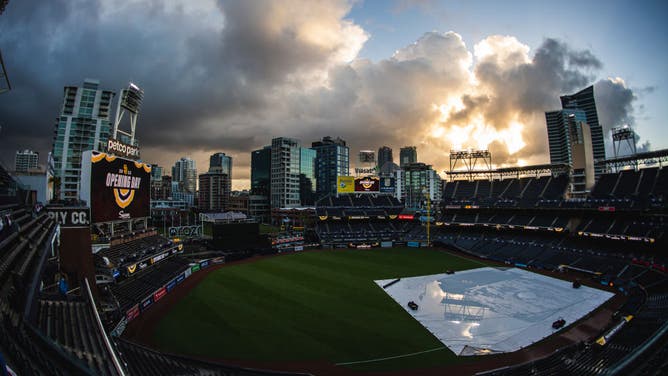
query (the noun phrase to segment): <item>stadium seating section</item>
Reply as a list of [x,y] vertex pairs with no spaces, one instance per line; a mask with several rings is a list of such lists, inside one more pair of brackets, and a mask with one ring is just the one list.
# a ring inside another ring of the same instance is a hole
[[[425,221],[430,221],[430,239],[434,245],[501,264],[546,271],[569,271],[616,290],[627,298],[615,318],[621,329],[611,332],[612,325],[601,333],[604,344],[589,342],[567,346],[542,359],[481,373],[485,375],[589,375],[633,369],[637,375],[659,374],[667,370],[665,344],[668,337],[668,273],[665,253],[668,222],[665,214],[668,190],[668,170],[663,167],[602,174],[588,197],[577,199],[564,198],[569,182],[565,175],[508,178],[501,180],[450,181],[443,185],[443,201],[434,207],[433,218],[426,218],[423,212],[407,211],[396,198],[384,194],[327,196],[316,203],[315,232],[324,246],[424,243],[427,239]],[[17,188],[4,170],[0,167],[0,196],[4,195],[0,205],[0,352],[9,365],[20,375],[115,375],[119,373],[149,375],[181,374],[236,375],[267,375],[276,373],[244,369],[160,352],[111,335],[130,310],[180,276],[200,268],[199,259],[177,251],[178,245],[157,234],[154,229],[129,227],[111,236],[105,227],[94,228],[93,236],[110,244],[95,254],[97,273],[108,275],[111,269],[129,270],[97,286],[99,295],[95,297],[85,285],[67,292],[60,291],[56,282],[58,276],[56,240],[58,226],[44,213],[9,198]]]

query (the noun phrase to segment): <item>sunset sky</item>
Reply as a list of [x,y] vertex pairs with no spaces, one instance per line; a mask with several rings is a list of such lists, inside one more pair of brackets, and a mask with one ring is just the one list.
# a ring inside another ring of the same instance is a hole
[[144,89],[145,96],[137,127],[143,159],[169,169],[180,156],[193,157],[202,173],[208,168],[208,155],[221,151],[234,157],[234,189],[247,188],[250,171],[250,151],[269,144],[272,137],[297,137],[306,146],[326,135],[347,139],[352,153],[385,145],[392,147],[397,161],[400,146],[416,145],[419,159],[441,172],[448,167],[448,151],[454,148],[490,148],[496,166],[549,163],[544,112],[560,108],[559,97],[594,84],[599,115],[609,145],[609,129],[630,123],[639,135],[638,147],[645,151],[667,148],[668,88],[668,2],[659,1],[298,1],[83,1],[10,1],[0,20],[0,46],[13,90],[0,96],[0,162],[11,170],[16,149],[39,150],[42,164],[51,148],[54,122],[60,111],[64,86],[81,85],[85,78],[99,78],[103,88],[119,92],[130,80]]

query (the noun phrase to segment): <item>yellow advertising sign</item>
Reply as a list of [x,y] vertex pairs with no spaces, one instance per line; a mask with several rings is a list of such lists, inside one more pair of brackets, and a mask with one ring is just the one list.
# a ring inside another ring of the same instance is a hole
[[355,181],[354,177],[350,176],[338,176],[337,179],[337,193],[354,193],[355,191]]

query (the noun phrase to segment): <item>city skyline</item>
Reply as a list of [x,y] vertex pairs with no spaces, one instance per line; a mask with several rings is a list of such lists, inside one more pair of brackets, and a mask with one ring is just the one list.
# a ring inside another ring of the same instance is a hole
[[668,139],[661,131],[667,93],[666,52],[656,47],[667,43],[666,26],[658,21],[668,8],[664,4],[592,1],[577,3],[517,2],[508,5],[485,1],[450,3],[425,1],[301,3],[297,1],[273,2],[166,2],[162,4],[136,2],[72,4],[68,2],[37,3],[10,1],[0,20],[0,45],[13,89],[0,97],[1,161],[8,166],[17,150],[31,149],[40,153],[42,165],[51,147],[53,125],[62,105],[63,86],[79,85],[86,78],[99,79],[103,88],[117,93],[132,80],[146,91],[136,130],[144,161],[170,167],[182,156],[189,156],[202,167],[213,152],[224,152],[234,158],[233,189],[249,188],[251,151],[268,144],[275,137],[298,138],[305,146],[328,135],[346,140],[353,156],[358,150],[417,145],[420,162],[431,164],[440,173],[448,167],[447,154],[451,148],[490,147],[495,165],[549,163],[544,112],[561,109],[559,98],[593,85],[609,158],[611,154],[609,129],[629,122],[640,136],[638,148],[668,148]]

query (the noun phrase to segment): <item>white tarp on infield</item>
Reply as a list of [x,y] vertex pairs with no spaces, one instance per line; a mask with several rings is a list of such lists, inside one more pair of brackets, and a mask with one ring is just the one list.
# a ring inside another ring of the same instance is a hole
[[[528,346],[554,333],[551,323],[560,318],[566,319],[566,327],[593,310],[612,297],[612,293],[584,286],[574,290],[569,282],[514,268],[505,269],[486,267],[454,273],[405,278],[384,289],[392,298],[450,349],[458,355],[475,355],[502,352],[512,352]],[[412,300],[420,307],[415,311],[411,310],[406,304]],[[381,288],[394,280],[389,279],[375,281]]]

